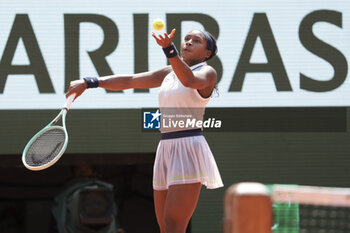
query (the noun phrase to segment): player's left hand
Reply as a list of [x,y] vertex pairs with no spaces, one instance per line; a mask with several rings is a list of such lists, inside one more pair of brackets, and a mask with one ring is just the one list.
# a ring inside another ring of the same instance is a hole
[[173,29],[169,35],[168,35],[165,31],[164,36],[160,35],[156,36],[154,32],[152,32],[152,35],[155,39],[158,44],[159,45],[163,48],[166,48],[170,46],[174,37],[176,29]]

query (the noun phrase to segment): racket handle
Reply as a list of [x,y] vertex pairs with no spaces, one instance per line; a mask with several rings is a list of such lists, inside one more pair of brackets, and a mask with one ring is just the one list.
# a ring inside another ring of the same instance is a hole
[[64,108],[68,110],[69,110],[71,105],[73,102],[76,95],[77,94],[72,94],[69,96],[68,97],[62,108]]

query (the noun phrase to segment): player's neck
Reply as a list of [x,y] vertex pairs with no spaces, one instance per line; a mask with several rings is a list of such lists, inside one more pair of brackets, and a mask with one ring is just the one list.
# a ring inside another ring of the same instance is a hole
[[200,63],[204,61],[198,60],[184,60],[185,63],[189,66],[190,66],[190,67]]

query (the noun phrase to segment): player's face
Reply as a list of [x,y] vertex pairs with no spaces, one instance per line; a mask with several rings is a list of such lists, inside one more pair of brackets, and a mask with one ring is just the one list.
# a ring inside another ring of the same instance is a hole
[[211,52],[207,49],[207,42],[205,37],[202,32],[198,31],[199,30],[195,30],[190,32],[185,36],[184,40],[181,45],[181,55],[183,59],[187,64],[192,65],[196,64],[203,61],[208,57],[209,57]]

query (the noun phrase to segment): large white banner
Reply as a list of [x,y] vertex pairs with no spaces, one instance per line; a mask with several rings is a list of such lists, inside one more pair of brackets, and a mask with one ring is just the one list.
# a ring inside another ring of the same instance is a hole
[[[0,109],[58,109],[64,101],[64,94],[69,81],[87,76],[96,76],[110,74],[130,74],[141,71],[157,69],[167,64],[164,54],[151,36],[153,18],[163,18],[166,23],[166,31],[170,31],[174,25],[177,29],[178,40],[182,39],[190,29],[206,29],[216,35],[219,50],[217,58],[213,63],[218,72],[220,80],[218,84],[219,94],[215,94],[209,103],[210,107],[348,106],[350,102],[350,84],[348,78],[348,61],[350,53],[350,1],[320,0],[281,1],[277,0],[266,1],[256,0],[200,0],[157,1],[131,0],[127,1],[97,0],[93,1],[73,0],[48,1],[44,0],[16,0],[0,2]],[[71,108],[95,109],[157,107],[158,103],[157,97],[158,89],[152,89],[148,92],[137,92],[133,90],[111,93],[100,88],[86,91],[74,104]]]

